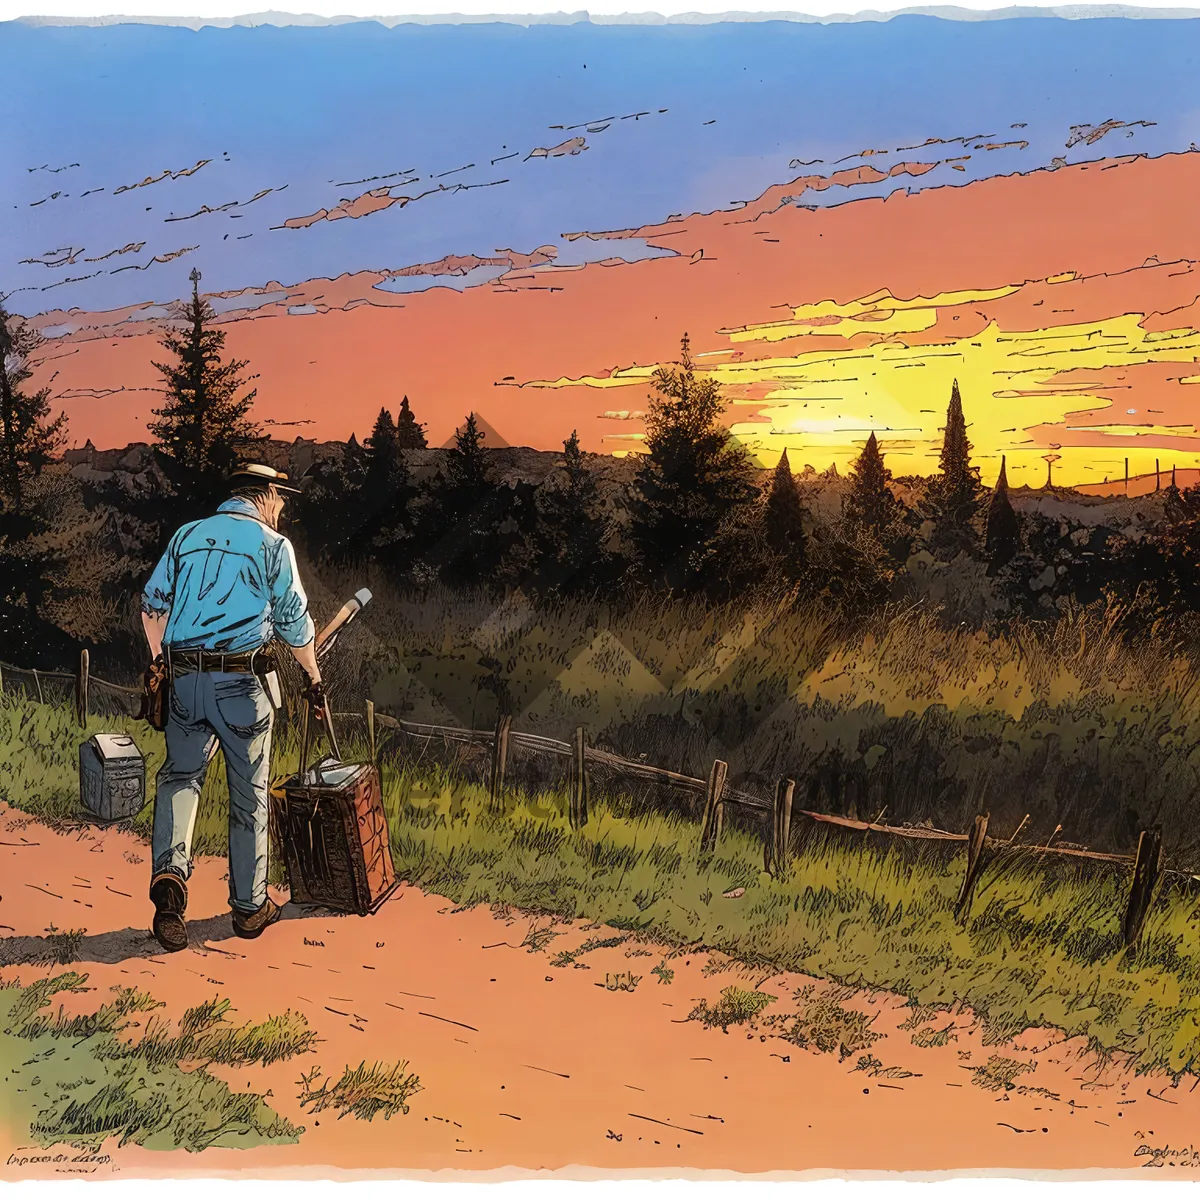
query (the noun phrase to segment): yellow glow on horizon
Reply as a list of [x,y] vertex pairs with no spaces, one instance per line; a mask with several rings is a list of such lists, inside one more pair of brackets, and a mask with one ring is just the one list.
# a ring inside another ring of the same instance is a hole
[[774,322],[720,331],[735,343],[754,341],[775,341],[807,336],[838,336],[849,338],[865,332],[885,336],[924,331],[936,325],[939,308],[969,303],[979,303],[1004,297],[1019,290],[1016,285],[987,291],[958,291],[939,294],[932,298],[916,297],[910,300],[896,299],[885,289],[845,306],[829,300],[796,308],[790,321]]
[[[1184,373],[1200,359],[1200,333],[1190,327],[1149,333],[1134,313],[1028,331],[1002,329],[994,320],[979,333],[934,344],[913,345],[903,336],[932,329],[948,309],[1013,295],[1020,285],[986,291],[957,291],[902,302],[883,290],[843,306],[830,300],[794,309],[790,320],[720,331],[743,349],[697,353],[696,372],[722,383],[734,414],[733,432],[769,466],[787,449],[792,463],[847,470],[874,431],[894,475],[927,474],[936,471],[947,404],[954,380],[959,382],[974,457],[987,484],[993,481],[1005,454],[1010,482],[1038,486],[1046,481],[1048,452],[1060,455],[1052,470],[1057,481],[1080,483],[1122,478],[1128,456],[1130,475],[1153,473],[1157,457],[1162,468],[1200,466],[1200,438],[1194,425],[1161,425],[1142,407],[1135,390],[1117,404],[1104,395],[1112,380],[1056,380],[1060,373],[1108,370],[1158,362],[1182,364],[1176,382],[1181,386],[1200,384],[1200,374]],[[603,377],[533,381],[525,386],[607,388],[646,385],[657,366],[630,366]],[[842,348],[803,349],[811,336],[859,340]],[[749,346],[769,347],[768,357],[748,358]],[[1067,271],[1046,281],[1067,284],[1076,276]],[[863,333],[880,335],[877,341],[863,346]],[[783,341],[791,342],[792,355],[779,355]],[[1078,434],[1093,444],[1070,444]]]

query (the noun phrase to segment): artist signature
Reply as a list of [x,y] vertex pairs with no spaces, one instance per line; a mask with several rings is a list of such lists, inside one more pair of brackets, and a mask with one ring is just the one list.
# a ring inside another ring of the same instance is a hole
[[1162,1168],[1166,1166],[1191,1170],[1200,1170],[1200,1152],[1192,1145],[1174,1147],[1169,1145],[1161,1146],[1152,1146],[1143,1142],[1134,1152],[1135,1156],[1150,1159],[1140,1165],[1146,1168]]
[[99,1166],[112,1163],[111,1155],[103,1153],[83,1151],[75,1153],[60,1152],[50,1153],[29,1153],[13,1152],[8,1156],[6,1165],[21,1167],[33,1165],[51,1165],[59,1173],[94,1173]]

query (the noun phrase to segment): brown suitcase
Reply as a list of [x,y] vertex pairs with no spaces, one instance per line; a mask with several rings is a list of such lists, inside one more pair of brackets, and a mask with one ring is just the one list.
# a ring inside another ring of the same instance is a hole
[[369,763],[345,764],[327,759],[313,769],[307,769],[308,730],[304,730],[299,771],[284,782],[277,794],[279,805],[278,820],[292,899],[297,903],[319,905],[340,911],[365,915],[376,910],[397,886],[377,768]]

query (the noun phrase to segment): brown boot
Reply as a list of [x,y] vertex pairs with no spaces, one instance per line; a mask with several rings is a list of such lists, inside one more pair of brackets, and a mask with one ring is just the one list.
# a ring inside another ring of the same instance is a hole
[[268,897],[260,907],[252,913],[244,914],[235,909],[232,913],[233,932],[241,938],[252,939],[257,937],[271,924],[280,919],[282,908]]
[[152,878],[149,895],[155,907],[155,913],[152,926],[153,935],[166,952],[177,952],[187,948],[188,940],[185,918],[187,895],[186,885],[180,877],[172,873],[163,873]]

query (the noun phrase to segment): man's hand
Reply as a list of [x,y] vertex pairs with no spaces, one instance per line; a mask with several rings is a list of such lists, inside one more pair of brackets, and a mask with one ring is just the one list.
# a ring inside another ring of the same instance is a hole
[[143,690],[139,718],[145,720],[154,730],[163,731],[167,722],[167,707],[168,671],[164,657],[161,652],[154,657],[143,678]]
[[304,693],[304,697],[310,716],[317,721],[326,720],[328,715],[327,698],[321,681],[319,679],[310,683]]

